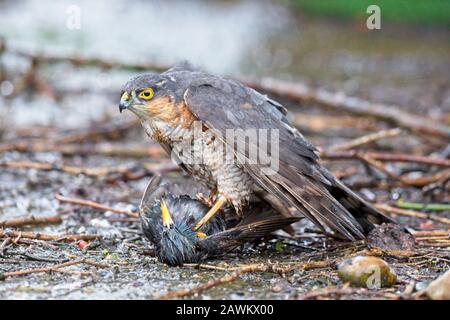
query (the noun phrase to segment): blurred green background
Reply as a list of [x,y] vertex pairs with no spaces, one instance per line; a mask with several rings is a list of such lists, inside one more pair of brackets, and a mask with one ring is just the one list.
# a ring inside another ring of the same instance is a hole
[[345,19],[353,19],[362,17],[366,17],[366,10],[368,6],[374,4],[380,6],[382,17],[388,21],[405,23],[450,26],[450,1],[446,0],[319,0],[288,0],[293,6],[301,9],[308,13]]

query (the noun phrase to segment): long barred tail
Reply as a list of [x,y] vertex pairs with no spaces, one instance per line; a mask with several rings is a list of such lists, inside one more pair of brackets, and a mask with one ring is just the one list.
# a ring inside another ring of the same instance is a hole
[[383,223],[396,223],[392,219],[386,216],[373,207],[373,206],[343,184],[343,183],[336,179],[333,180],[334,184],[328,189],[331,195],[347,209],[361,226],[365,234],[371,231],[375,225],[379,225]]

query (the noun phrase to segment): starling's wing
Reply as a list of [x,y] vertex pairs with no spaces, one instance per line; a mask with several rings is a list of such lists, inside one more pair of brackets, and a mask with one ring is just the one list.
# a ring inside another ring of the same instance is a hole
[[[255,91],[235,81],[206,75],[202,79],[194,81],[185,93],[184,98],[189,110],[230,147],[234,150],[237,160],[261,187],[281,200],[296,208],[308,218],[324,230],[330,230],[349,239],[364,238],[365,227],[371,228],[372,223],[387,219],[358,196],[348,189],[343,187],[330,173],[318,163],[317,150],[291,125],[286,116],[286,110],[278,103]],[[269,129],[267,140],[250,138],[248,133],[260,129]],[[267,175],[267,167],[260,163],[278,164],[278,170]],[[249,149],[256,148],[263,161],[253,161]],[[229,139],[230,128],[234,134],[233,139]],[[270,140],[278,134],[278,141]],[[249,146],[242,150],[239,145]],[[374,218],[368,222],[368,218]]]
[[202,252],[211,256],[223,254],[247,242],[262,238],[273,232],[300,220],[300,218],[294,217],[284,217],[280,215],[270,217],[270,218],[246,224],[240,224],[233,228],[228,229],[222,232],[217,233],[199,240],[197,246]]
[[143,194],[139,207],[140,212],[145,212],[148,208],[149,205],[160,199],[167,194],[168,190],[168,183],[159,175],[154,175],[150,180]]
[[151,178],[143,194],[139,208],[142,209],[148,208],[148,206],[159,200],[168,194],[175,196],[188,196],[195,199],[195,198],[198,193],[207,194],[208,192],[207,188],[198,183],[190,177],[172,177],[167,175],[163,176],[158,174]]

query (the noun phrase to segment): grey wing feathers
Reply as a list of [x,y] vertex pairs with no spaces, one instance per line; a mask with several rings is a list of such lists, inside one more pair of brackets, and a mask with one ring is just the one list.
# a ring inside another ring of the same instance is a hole
[[246,242],[254,241],[268,235],[273,232],[287,226],[300,220],[300,218],[294,217],[283,217],[279,215],[262,220],[246,224],[239,223],[236,227],[228,229],[222,232],[217,233],[207,237],[198,242],[198,246],[203,249],[211,255],[219,255],[231,250]]
[[[364,238],[362,227],[348,210],[332,196],[327,188],[331,187],[335,184],[335,180],[327,178],[327,171],[319,165],[315,147],[304,139],[302,135],[289,123],[283,110],[278,104],[261,94],[234,81],[212,76],[205,76],[200,80],[193,82],[184,95],[185,102],[194,115],[217,134],[223,141],[228,129],[278,129],[279,141],[279,167],[277,173],[269,175],[262,174],[260,165],[247,162],[248,158],[247,150],[237,152],[235,147],[236,141],[245,141],[246,137],[239,132],[235,134],[235,142],[225,141],[235,149],[238,161],[259,185],[285,202],[295,207],[307,217],[324,230],[330,229],[351,240],[358,238]],[[262,147],[257,145],[258,150]],[[271,153],[267,152],[270,158]]]

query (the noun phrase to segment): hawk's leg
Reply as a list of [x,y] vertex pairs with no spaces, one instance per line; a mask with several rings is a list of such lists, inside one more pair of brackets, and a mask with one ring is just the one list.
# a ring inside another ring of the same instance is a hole
[[225,197],[220,197],[207,213],[205,215],[196,225],[194,229],[194,231],[197,231],[213,217],[223,206],[223,205],[227,203],[227,201]]
[[202,203],[211,208],[215,203],[216,198],[217,200],[217,192],[218,191],[214,190],[210,192],[209,196],[206,196],[201,193],[197,193],[196,198]]

